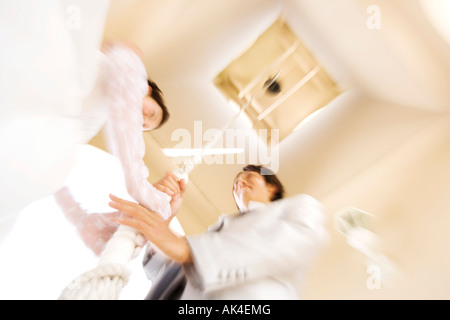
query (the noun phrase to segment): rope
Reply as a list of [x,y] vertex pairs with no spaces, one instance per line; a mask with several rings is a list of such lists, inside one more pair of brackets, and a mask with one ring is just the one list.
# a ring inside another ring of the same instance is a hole
[[119,264],[108,264],[99,266],[96,268],[83,274],[71,282],[62,292],[58,300],[117,300],[121,291],[127,283],[131,272],[125,265]]
[[70,283],[62,292],[57,300],[117,300],[121,291],[127,284],[131,271],[127,268],[127,264],[136,253],[136,248],[140,248],[139,241],[143,238],[137,235],[137,230],[127,226],[121,225],[113,236],[108,242],[106,247],[99,261],[98,266],[90,271],[84,273]]

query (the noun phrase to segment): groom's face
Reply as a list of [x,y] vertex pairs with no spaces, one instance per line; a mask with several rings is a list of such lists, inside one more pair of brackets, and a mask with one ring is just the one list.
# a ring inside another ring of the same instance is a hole
[[269,203],[273,196],[276,191],[276,187],[266,182],[264,178],[260,173],[253,171],[244,171],[239,174],[235,179],[233,185],[233,196],[236,203],[238,207],[241,212],[247,210],[250,201],[256,201],[265,203]]

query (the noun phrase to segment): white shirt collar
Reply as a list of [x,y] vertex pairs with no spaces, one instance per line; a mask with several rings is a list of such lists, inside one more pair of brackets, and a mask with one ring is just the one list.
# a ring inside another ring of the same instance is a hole
[[259,208],[260,208],[266,205],[266,203],[257,201],[249,201],[248,206],[248,210],[253,210]]

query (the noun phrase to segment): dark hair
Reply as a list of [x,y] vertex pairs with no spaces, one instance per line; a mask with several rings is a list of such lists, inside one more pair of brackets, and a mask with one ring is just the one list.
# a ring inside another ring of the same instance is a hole
[[161,122],[160,123],[155,129],[159,128],[160,127],[166,122],[167,122],[170,117],[170,115],[167,107],[164,100],[162,91],[161,90],[157,85],[156,83],[149,79],[148,80],[148,84],[152,89],[149,95],[149,96],[153,98],[161,108],[163,113]]
[[248,165],[244,167],[242,172],[237,175],[235,179],[238,178],[241,173],[247,171],[251,171],[256,172],[260,174],[264,177],[266,183],[270,184],[276,187],[278,189],[277,190],[272,197],[271,201],[275,201],[283,198],[284,196],[284,191],[285,193],[284,187],[276,175],[269,169],[260,165]]

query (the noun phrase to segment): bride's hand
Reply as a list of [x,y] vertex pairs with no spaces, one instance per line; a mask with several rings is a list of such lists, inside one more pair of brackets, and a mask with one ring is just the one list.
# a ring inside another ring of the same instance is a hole
[[169,220],[176,215],[180,208],[182,204],[187,185],[184,179],[180,179],[175,175],[171,172],[166,172],[166,175],[158,182],[153,186],[158,190],[167,194],[172,197],[170,204],[172,213],[171,218],[167,220]]

